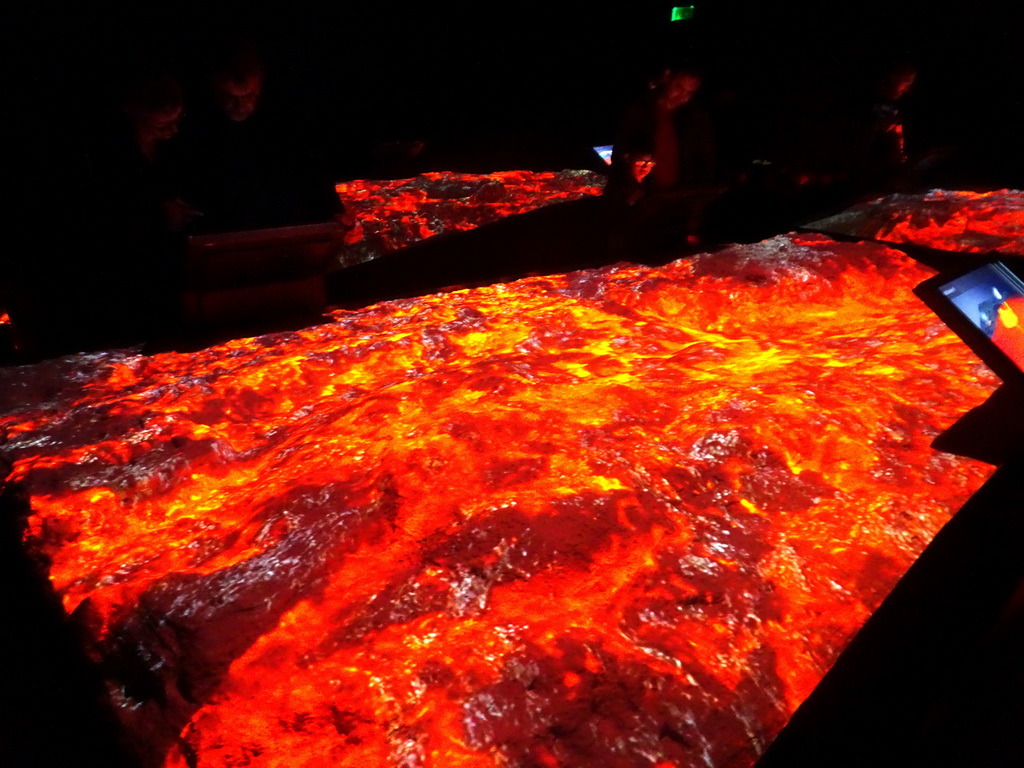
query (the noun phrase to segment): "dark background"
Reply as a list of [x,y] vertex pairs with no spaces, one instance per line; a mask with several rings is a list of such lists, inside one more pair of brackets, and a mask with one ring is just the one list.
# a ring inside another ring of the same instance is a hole
[[[841,129],[845,115],[868,103],[880,70],[905,59],[917,64],[919,76],[904,105],[908,152],[917,157],[939,148],[944,159],[926,185],[965,189],[1024,188],[1024,44],[1024,4],[1018,0],[933,0],[829,0],[812,8],[794,0],[696,0],[692,21],[670,23],[671,2],[631,2],[609,12],[582,0],[517,2],[329,3],[294,0],[172,0],[158,3],[129,0],[21,0],[5,12],[10,80],[5,153],[15,200],[6,206],[17,233],[29,233],[25,247],[3,249],[0,270],[5,277],[29,259],[62,275],[85,251],[76,214],[87,191],[83,146],[103,112],[115,109],[117,84],[144,62],[167,66],[185,85],[184,131],[197,96],[204,53],[227,33],[250,36],[261,46],[269,68],[264,103],[286,105],[306,134],[321,147],[325,173],[333,179],[403,177],[427,170],[458,171],[604,169],[590,147],[613,142],[624,109],[665,62],[695,62],[706,72],[700,98],[711,110],[719,130],[720,160],[733,179],[755,159],[770,159],[792,177],[850,164],[850,143]],[[806,210],[757,230],[755,240],[844,207],[825,197],[803,202]],[[411,162],[388,162],[382,144],[425,140],[427,148]],[[758,218],[754,209],[734,219]]]
[[29,144],[50,148],[52,156],[77,133],[118,73],[141,55],[166,64],[186,80],[207,40],[223,31],[247,33],[260,42],[267,56],[272,85],[301,106],[335,152],[340,171],[374,141],[426,139],[442,149],[434,170],[563,167],[594,163],[585,148],[612,140],[621,111],[661,62],[687,58],[706,68],[704,99],[732,104],[735,126],[761,154],[780,153],[802,131],[807,133],[864,88],[887,61],[911,59],[921,71],[906,106],[911,151],[934,145],[954,146],[964,186],[1005,186],[1022,183],[1022,122],[1024,5],[1016,0],[910,2],[906,0],[829,0],[808,11],[806,4],[781,0],[696,0],[693,21],[670,23],[671,2],[633,2],[611,13],[587,2],[433,2],[415,3],[205,2],[197,0],[145,4],[123,0],[23,2],[11,12],[15,57],[15,85]]

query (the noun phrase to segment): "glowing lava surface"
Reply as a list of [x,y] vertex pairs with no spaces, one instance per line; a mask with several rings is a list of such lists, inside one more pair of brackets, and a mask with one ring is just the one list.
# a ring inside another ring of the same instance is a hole
[[1005,190],[982,192],[933,190],[925,194],[894,194],[852,208],[835,216],[809,224],[808,228],[817,231],[967,253],[983,253],[994,252],[1024,256],[1024,190]]
[[342,251],[341,266],[352,266],[439,234],[469,230],[509,216],[523,213],[549,205],[602,194],[605,178],[595,172],[567,170],[559,172],[509,171],[480,174],[445,172],[426,173],[414,178],[394,180],[355,180],[336,184],[336,190],[347,209],[354,214],[363,231],[363,239]]
[[656,268],[620,266],[375,305],[311,329],[231,342],[199,352],[142,357],[123,352],[79,356],[10,371],[0,388],[2,452],[32,501],[26,544],[48,565],[53,585],[85,631],[123,722],[150,767],[473,766],[748,766],[755,760],[935,533],[988,476],[988,466],[931,450],[931,439],[991,392],[996,380],[910,292],[930,272],[896,251],[869,244],[838,244],[819,236],[786,236]]

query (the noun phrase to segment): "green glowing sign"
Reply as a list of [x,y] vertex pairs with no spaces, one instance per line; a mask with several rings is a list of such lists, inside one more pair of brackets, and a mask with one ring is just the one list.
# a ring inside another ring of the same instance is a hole
[[677,6],[672,8],[671,13],[671,22],[682,21],[693,19],[695,7],[691,5],[689,6]]

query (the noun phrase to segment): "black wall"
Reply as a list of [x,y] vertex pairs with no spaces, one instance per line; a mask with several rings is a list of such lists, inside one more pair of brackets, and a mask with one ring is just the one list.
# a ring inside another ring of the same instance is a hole
[[24,117],[61,122],[59,131],[74,128],[74,105],[101,98],[113,71],[141,52],[187,73],[212,30],[249,31],[262,42],[278,81],[307,103],[326,129],[382,139],[424,137],[470,144],[481,136],[519,134],[587,142],[611,139],[620,110],[658,62],[688,53],[706,66],[709,93],[720,87],[736,88],[755,111],[750,130],[763,130],[764,122],[789,119],[802,101],[840,100],[863,82],[881,62],[893,58],[913,58],[922,70],[912,98],[928,139],[987,145],[984,156],[1003,155],[1002,163],[1019,169],[1024,59],[1018,33],[1024,26],[1024,5],[1016,0],[979,0],[971,3],[868,0],[832,0],[809,12],[806,4],[780,0],[697,0],[693,22],[668,23],[670,2],[624,3],[617,13],[601,13],[593,2],[567,1],[397,3],[215,2],[192,0],[154,4],[123,0],[24,2],[14,13],[16,85],[25,101]]

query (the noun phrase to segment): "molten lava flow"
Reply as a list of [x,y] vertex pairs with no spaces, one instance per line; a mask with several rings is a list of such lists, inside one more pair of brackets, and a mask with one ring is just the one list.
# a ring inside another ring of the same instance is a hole
[[933,190],[925,195],[895,194],[852,208],[844,213],[807,225],[812,230],[827,233],[924,246],[937,249],[973,253],[997,252],[1024,256],[1024,192],[1017,190],[981,192]]
[[910,293],[929,273],[902,254],[877,246],[790,235],[656,268],[608,268],[376,305],[312,329],[242,340],[190,354],[80,356],[13,371],[0,388],[4,456],[32,500],[27,543],[49,566],[52,583],[88,636],[126,726],[150,766],[220,768],[231,766],[746,766],[753,762],[938,529],[989,474],[986,466],[931,450],[934,436],[993,390],[994,379]]
[[602,194],[604,177],[589,171],[536,172],[530,171],[508,171],[485,174],[467,174],[447,172],[427,173],[410,179],[390,180],[357,180],[337,184],[336,190],[347,209],[353,213],[362,227],[364,238],[344,251],[341,257],[344,266],[351,266],[439,234],[472,229],[512,215],[520,214],[548,205]]

